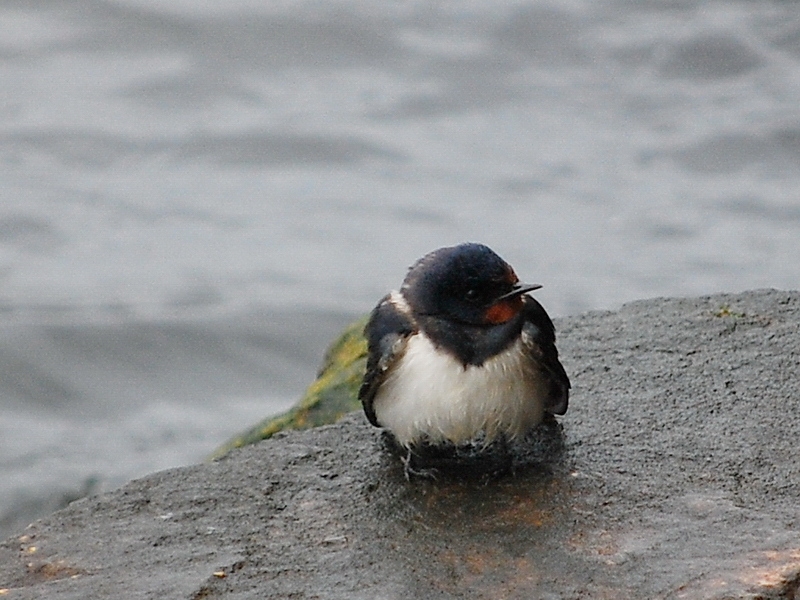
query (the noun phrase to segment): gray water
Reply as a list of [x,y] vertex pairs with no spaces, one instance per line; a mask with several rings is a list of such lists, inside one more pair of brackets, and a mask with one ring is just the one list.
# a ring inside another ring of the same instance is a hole
[[537,296],[554,316],[617,306],[632,299],[772,287],[797,289],[800,275],[800,7],[791,2],[614,1],[506,2],[285,2],[258,0],[5,0],[0,7],[0,533],[4,534],[73,497],[111,487],[150,471],[200,460],[233,433],[291,404],[311,379],[326,344],[339,328],[400,282],[409,263],[433,248],[468,240],[486,242],[512,263],[521,278],[545,284]]

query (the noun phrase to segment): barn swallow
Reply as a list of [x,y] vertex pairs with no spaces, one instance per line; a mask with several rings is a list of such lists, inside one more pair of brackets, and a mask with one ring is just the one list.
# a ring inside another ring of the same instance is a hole
[[496,439],[513,440],[521,438],[548,415],[563,415],[567,411],[570,382],[557,354],[554,325],[541,304],[527,294],[543,286],[521,283],[511,266],[484,244],[468,243],[432,251],[411,266],[399,291],[391,291],[373,310],[365,330],[368,346],[367,372],[358,394],[369,422],[388,431],[398,447],[405,451],[405,476],[418,474],[412,462],[418,448],[470,444],[478,440],[484,448]]

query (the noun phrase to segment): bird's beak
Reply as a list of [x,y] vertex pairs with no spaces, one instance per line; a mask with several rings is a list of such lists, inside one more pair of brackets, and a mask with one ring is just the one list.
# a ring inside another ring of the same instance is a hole
[[505,294],[496,299],[495,302],[506,300],[520,296],[528,292],[533,291],[544,287],[540,284],[528,284],[518,283],[513,286],[513,290]]

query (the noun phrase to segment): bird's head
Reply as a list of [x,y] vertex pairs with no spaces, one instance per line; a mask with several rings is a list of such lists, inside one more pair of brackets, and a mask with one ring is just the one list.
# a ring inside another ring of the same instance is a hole
[[410,268],[401,288],[401,293],[415,314],[435,317],[476,326],[491,326],[508,322],[521,312],[523,305],[522,296],[527,292],[540,288],[539,284],[521,284],[512,267],[485,245],[474,243],[466,243],[457,246],[442,248],[427,254]]

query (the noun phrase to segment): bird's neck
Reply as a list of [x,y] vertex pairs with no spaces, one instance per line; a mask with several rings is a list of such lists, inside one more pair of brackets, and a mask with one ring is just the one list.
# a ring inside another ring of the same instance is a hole
[[466,367],[470,365],[480,366],[487,360],[511,346],[516,338],[520,334],[523,319],[519,316],[501,324],[485,326],[471,325],[449,320],[438,316],[422,315],[417,318],[420,331],[427,335],[435,346],[451,354]]

